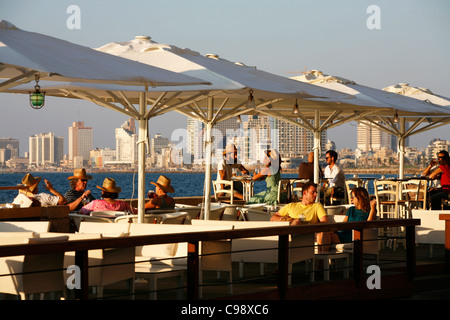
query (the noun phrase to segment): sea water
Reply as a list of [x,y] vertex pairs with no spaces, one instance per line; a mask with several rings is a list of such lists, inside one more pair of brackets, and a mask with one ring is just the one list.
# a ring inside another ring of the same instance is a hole
[[[120,198],[138,198],[138,173],[94,173],[90,175],[94,178],[88,181],[87,189],[91,190],[92,194],[99,199],[101,195],[101,190],[96,187],[102,185],[104,179],[108,177],[116,180],[116,185],[122,188],[122,192],[120,194]],[[192,173],[182,172],[184,173],[164,173],[164,175],[171,179],[171,183],[176,192],[170,196],[177,197],[203,196],[205,174],[196,172]],[[70,189],[68,177],[73,175],[69,172],[65,173],[45,172],[32,172],[33,177],[41,177],[42,179],[39,185],[39,192],[48,192],[44,187],[43,179],[47,179],[53,184],[54,188],[63,194]],[[19,184],[26,173],[0,173],[0,186],[11,186]],[[0,203],[11,203],[17,194],[17,190],[0,190]],[[154,185],[149,182],[156,182],[161,173],[147,173],[145,177],[146,194],[148,190],[154,190]],[[265,181],[256,181],[254,185],[254,194],[266,190],[266,186]],[[284,173],[281,178],[290,178],[292,179],[297,177],[297,173]],[[372,181],[370,180],[368,190],[370,195],[374,193]],[[382,175],[365,175],[360,178],[380,178]],[[212,180],[216,180],[216,173],[212,173]],[[347,175],[347,178],[352,178],[354,175]],[[395,175],[386,175],[387,178]]]

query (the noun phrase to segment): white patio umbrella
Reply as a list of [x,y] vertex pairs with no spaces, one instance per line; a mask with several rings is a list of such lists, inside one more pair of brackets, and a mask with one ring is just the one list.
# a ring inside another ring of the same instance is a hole
[[[340,77],[323,74],[321,71],[313,70],[303,75],[291,78],[299,81],[311,83],[323,87],[339,91],[353,95],[356,98],[347,103],[343,108],[353,108],[355,112],[358,116],[353,119],[359,121],[364,120],[371,123],[380,129],[399,137],[399,149],[400,159],[399,177],[403,179],[404,142],[406,138],[412,134],[425,131],[450,122],[450,108],[444,105],[440,105],[423,101],[377,89],[358,84],[353,81]],[[414,131],[423,121],[428,121],[429,125],[416,131]],[[414,123],[406,131],[406,121]],[[322,124],[321,127],[325,130],[327,127]],[[318,99],[309,99],[317,101]]]
[[[426,102],[432,105],[441,107],[450,110],[450,98],[435,94],[430,90],[426,88],[414,87],[406,83],[400,83],[383,88],[383,90],[409,97]],[[399,139],[400,155],[400,160],[401,167],[400,171],[403,171],[404,153],[404,142],[406,137],[442,126],[450,123],[450,117],[444,117],[438,121],[430,119],[426,113],[424,116],[415,120],[410,129],[405,132],[401,130],[400,135],[403,139]],[[419,125],[425,123],[427,124],[420,128]]]
[[[84,84],[85,91],[98,82],[104,84],[106,89],[110,90],[113,85],[129,86],[133,85],[133,89],[140,98],[140,104],[139,111],[130,106],[126,107],[128,113],[139,119],[144,117],[146,104],[145,95],[149,88],[153,89],[160,86],[167,88],[174,88],[181,85],[209,85],[206,81],[122,58],[41,34],[20,30],[7,21],[0,20],[0,91],[6,92],[29,93],[30,87],[25,84],[31,81],[37,77],[45,83],[52,83],[59,93],[68,94],[63,90],[69,81],[76,81]],[[143,218],[144,204],[144,183],[142,179],[145,173],[145,152],[144,145],[147,127],[144,121],[140,121],[139,144],[139,183],[142,187],[139,193],[139,210]],[[51,96],[53,92],[45,92]],[[103,105],[110,107],[109,103]]]
[[0,19],[0,80],[0,91],[34,80],[37,73],[40,80],[65,81],[75,81],[89,83],[102,83],[153,87],[158,86],[174,86],[190,84],[208,84],[205,81],[125,59],[49,36],[19,29],[7,21]]

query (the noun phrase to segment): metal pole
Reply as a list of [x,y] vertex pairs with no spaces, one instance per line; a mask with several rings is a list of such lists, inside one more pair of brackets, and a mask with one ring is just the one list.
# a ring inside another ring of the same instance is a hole
[[213,105],[213,99],[209,97],[208,102],[208,110],[206,128],[206,137],[205,154],[206,158],[205,179],[204,191],[205,197],[204,206],[203,210],[204,214],[204,219],[208,221],[210,214],[211,192],[211,173],[212,151],[212,143],[211,139],[212,129]]
[[404,177],[404,165],[405,145],[405,118],[403,117],[401,118],[400,119],[400,128],[401,136],[398,137],[399,141],[398,143],[399,163],[399,179],[403,179]]
[[320,111],[316,109],[315,113],[314,122],[315,131],[314,129],[314,183],[319,184],[319,158],[320,154],[319,153],[320,145],[321,133],[318,129],[320,126]]
[[146,92],[140,92],[139,103],[139,108],[140,118],[138,119],[139,127],[138,155],[138,223],[144,223],[145,205],[145,150],[147,135],[148,120],[144,116],[146,112]]

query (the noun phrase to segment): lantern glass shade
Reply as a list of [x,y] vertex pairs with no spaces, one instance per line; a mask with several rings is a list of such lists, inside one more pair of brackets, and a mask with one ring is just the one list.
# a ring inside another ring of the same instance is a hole
[[39,91],[36,91],[30,95],[30,103],[33,108],[40,108],[44,106],[45,98],[44,94]]

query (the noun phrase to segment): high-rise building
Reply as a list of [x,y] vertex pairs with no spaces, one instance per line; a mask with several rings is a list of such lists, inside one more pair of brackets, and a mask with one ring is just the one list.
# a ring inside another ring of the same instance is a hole
[[130,118],[128,121],[124,122],[120,128],[116,128],[115,132],[116,144],[116,161],[125,163],[129,163],[133,164],[137,162],[138,156],[138,145],[137,147],[138,136],[135,131],[134,119]]
[[436,138],[432,140],[426,148],[425,151],[425,155],[426,159],[433,159],[431,158],[437,159],[437,156],[440,151],[444,150],[448,152],[450,151],[450,141],[445,140],[437,138]]
[[235,118],[232,118],[216,123],[213,128],[214,144],[215,148],[221,150],[225,148],[228,143],[232,143],[235,141],[235,137],[237,137],[241,135],[240,129],[241,125]]
[[358,123],[357,130],[357,148],[364,152],[374,152],[379,150],[383,148],[387,148],[391,149],[392,145],[392,136],[388,133],[379,129],[376,125],[366,122]]
[[[307,155],[309,152],[313,151],[314,145],[314,136],[311,131],[301,127],[279,119],[274,119],[274,126],[275,132],[278,132],[278,149],[282,157],[299,157]],[[325,147],[327,140],[327,132],[323,131],[321,134],[321,154],[325,153]]]
[[93,148],[93,131],[92,127],[85,127],[83,122],[73,122],[72,127],[69,127],[69,151],[69,160],[73,161],[75,157],[83,159],[83,163],[87,163],[90,156],[90,152]]
[[63,159],[64,153],[64,148],[63,137],[55,137],[54,133],[50,132],[48,133],[43,133],[29,137],[29,164],[39,166],[49,164],[58,164]]
[[2,154],[0,162],[4,162],[12,158],[19,157],[19,141],[18,139],[8,138],[0,138],[0,151]]
[[264,150],[272,148],[271,133],[269,118],[268,116],[262,116],[254,115],[248,117],[248,120],[243,123],[243,135],[244,133],[243,142],[243,151],[242,162],[249,164],[256,163],[262,159],[263,159]]
[[183,155],[183,159],[184,163],[192,164],[193,163],[202,163],[203,157],[203,142],[204,124],[201,122],[192,118],[188,117],[187,120],[187,138],[186,136],[187,146],[186,144],[187,153]]

